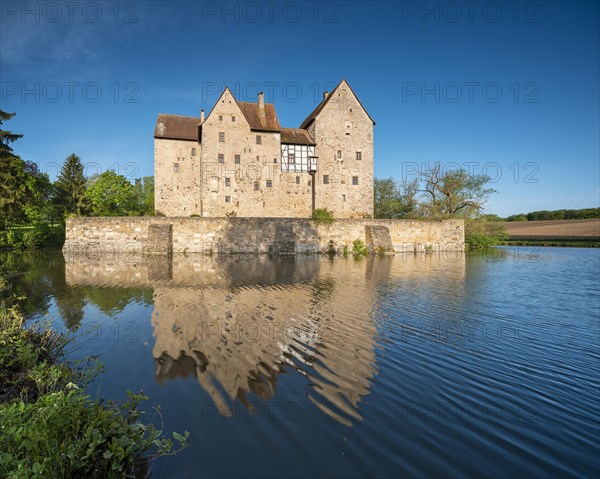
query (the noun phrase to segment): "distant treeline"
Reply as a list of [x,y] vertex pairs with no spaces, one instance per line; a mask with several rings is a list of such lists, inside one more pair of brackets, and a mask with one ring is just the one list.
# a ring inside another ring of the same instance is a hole
[[600,218],[600,208],[586,208],[577,210],[569,209],[565,209],[549,211],[545,210],[531,212],[526,214],[524,213],[513,215],[506,218],[506,221],[530,221],[553,220],[587,219]]

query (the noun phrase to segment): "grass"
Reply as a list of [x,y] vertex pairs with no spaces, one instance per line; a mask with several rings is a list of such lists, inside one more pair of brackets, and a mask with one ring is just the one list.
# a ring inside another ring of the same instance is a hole
[[[0,477],[23,478],[35,477],[88,478],[111,478],[147,475],[149,460],[162,456],[174,454],[186,446],[187,435],[173,434],[173,440],[167,438],[153,425],[140,420],[144,413],[138,407],[140,402],[147,399],[143,394],[129,394],[129,400],[120,406],[110,401],[93,400],[85,391],[85,387],[97,375],[103,366],[89,359],[83,369],[72,368],[64,362],[63,351],[68,342],[67,338],[40,323],[26,327],[24,318],[16,308],[0,307]],[[180,447],[174,451],[174,443]]]

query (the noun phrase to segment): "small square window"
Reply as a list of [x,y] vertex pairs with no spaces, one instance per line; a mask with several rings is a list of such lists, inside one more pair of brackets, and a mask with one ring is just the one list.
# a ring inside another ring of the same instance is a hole
[[277,158],[274,158],[273,161],[274,164],[277,164],[278,162]]
[[240,155],[235,155],[235,164],[240,164]]
[[329,184],[329,175],[323,175],[323,184]]
[[356,160],[358,161],[362,160],[362,152],[358,151],[356,153]]
[[345,203],[346,199],[346,194],[342,194],[342,201],[344,201]]
[[229,196],[225,196],[225,202],[229,203],[231,201],[231,197]]
[[266,180],[266,187],[271,188],[272,186],[272,180]]
[[223,116],[221,115],[219,115],[219,121],[223,121]]
[[296,176],[296,184],[300,184],[300,176]]
[[223,132],[219,132],[219,142],[224,142],[225,140],[225,133]]
[[174,163],[174,172],[179,172],[179,163]]
[[218,154],[218,162],[220,163],[224,163],[224,154]]
[[235,116],[232,116],[231,119],[232,122],[235,122],[236,121]]
[[228,187],[231,185],[231,179],[228,177],[226,177],[225,180],[225,186]]
[[342,158],[342,152],[341,150],[337,150],[337,158]]
[[352,179],[352,185],[357,185],[359,184],[359,180],[358,176],[353,176]]
[[259,182],[254,182],[254,190],[257,191],[259,190],[260,186],[259,187]]
[[262,139],[261,135],[257,135],[256,138],[256,144],[262,144]]
[[196,156],[196,148],[192,148],[191,151],[191,156]]

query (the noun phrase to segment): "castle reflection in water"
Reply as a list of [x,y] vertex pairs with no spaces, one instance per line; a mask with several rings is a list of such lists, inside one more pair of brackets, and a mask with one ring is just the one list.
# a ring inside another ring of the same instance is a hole
[[377,375],[376,350],[380,335],[373,313],[388,282],[393,280],[420,281],[444,269],[444,276],[458,280],[445,282],[449,294],[464,279],[465,267],[463,256],[448,260],[422,255],[352,258],[311,256],[274,259],[254,256],[227,257],[194,255],[90,258],[66,255],[66,280],[69,285],[108,286],[127,288],[153,288],[154,311],[151,319],[155,341],[153,352],[157,381],[162,382],[179,377],[194,376],[223,416],[230,416],[237,400],[251,409],[251,394],[266,402],[275,395],[279,373],[292,370],[305,377],[310,385],[307,397],[321,411],[347,426],[361,419],[360,404]]

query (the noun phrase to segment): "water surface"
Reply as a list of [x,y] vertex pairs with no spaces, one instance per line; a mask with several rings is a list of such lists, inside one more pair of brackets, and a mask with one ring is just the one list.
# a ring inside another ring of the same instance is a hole
[[100,355],[106,370],[92,387],[101,395],[123,401],[126,390],[143,390],[151,397],[146,409],[160,405],[166,431],[191,431],[190,446],[178,455],[157,461],[152,477],[566,477],[597,477],[600,472],[599,362],[600,358],[600,253],[597,249],[506,248],[489,255],[401,255],[361,259],[306,256],[276,259],[239,256],[109,257],[63,257],[59,251],[20,255],[3,254],[0,258],[4,271],[12,271],[10,293],[24,296],[23,305],[29,318],[50,317],[56,327],[74,336],[70,358]]

